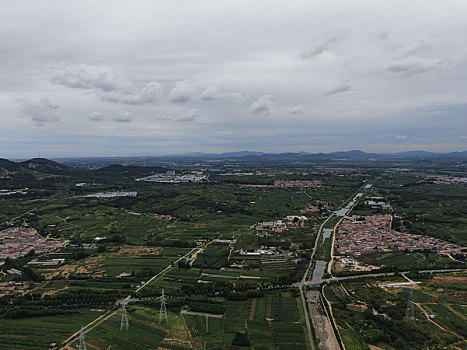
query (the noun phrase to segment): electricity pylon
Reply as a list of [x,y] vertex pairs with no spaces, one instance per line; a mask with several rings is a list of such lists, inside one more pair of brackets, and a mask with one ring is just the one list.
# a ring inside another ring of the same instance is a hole
[[84,334],[83,327],[81,327],[79,342],[79,350],[87,350]]
[[120,331],[124,330],[128,330],[129,328],[129,323],[127,314],[125,305],[123,305],[122,308],[122,315],[121,322]]
[[409,293],[407,306],[406,313],[406,320],[408,321],[412,321],[415,319],[413,303],[413,287],[410,287]]
[[168,322],[168,318],[167,313],[165,299],[164,289],[162,289],[161,302],[160,312],[159,319],[159,323],[160,325],[163,321]]

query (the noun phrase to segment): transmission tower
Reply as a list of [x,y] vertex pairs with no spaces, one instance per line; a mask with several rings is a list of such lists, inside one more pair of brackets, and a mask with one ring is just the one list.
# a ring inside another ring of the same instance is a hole
[[161,301],[160,314],[159,319],[159,323],[160,325],[163,321],[168,322],[168,319],[166,307],[164,289],[162,289]]
[[79,350],[87,350],[84,334],[83,327],[81,327],[80,335],[79,340]]
[[409,291],[408,301],[407,305],[406,314],[406,320],[408,321],[412,321],[415,319],[413,303],[413,288],[411,287]]
[[122,308],[122,315],[121,322],[120,331],[124,330],[128,330],[129,329],[129,325],[128,318],[125,305],[123,305]]

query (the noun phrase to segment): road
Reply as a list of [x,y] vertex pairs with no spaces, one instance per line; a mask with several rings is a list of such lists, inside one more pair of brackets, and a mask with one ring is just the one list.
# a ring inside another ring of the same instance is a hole
[[[313,335],[310,319],[308,312],[308,308],[307,303],[303,289],[303,287],[310,272],[314,259],[323,229],[325,225],[334,215],[333,212],[321,225],[318,231],[317,235],[311,256],[309,264],[305,272],[301,281],[295,286],[299,287],[305,318],[309,340],[312,350],[315,350]],[[306,192],[304,192],[307,196],[311,198]]]
[[[121,308],[116,308],[118,309],[110,310],[85,326],[82,329],[85,334],[93,329],[119,312]],[[172,268],[172,264],[161,271],[135,290],[135,292],[138,292],[159,277]],[[75,341],[76,341],[80,334],[80,331],[77,331],[64,341],[61,349],[64,350]],[[196,250],[200,248],[200,246],[192,249],[187,253],[175,261],[174,264],[175,264],[186,258]],[[120,304],[125,304],[125,301],[129,302],[131,299],[131,294],[124,299],[119,300]],[[209,241],[202,246],[201,247],[205,247],[213,242]]]
[[318,335],[323,350],[333,350],[340,349],[340,347],[334,332],[331,322],[331,320],[324,305],[320,291],[315,291],[311,290],[307,292],[310,304],[310,308],[317,335]]
[[[335,216],[334,211],[321,225],[318,231],[317,235],[310,259],[310,261],[301,281],[301,282],[293,284],[294,286],[299,288],[301,296],[302,304],[305,314],[308,335],[312,349],[315,350],[314,342],[312,332],[310,321],[308,313],[307,303],[303,289],[303,285],[314,285],[314,283],[310,283],[306,281],[310,273],[311,268],[313,265],[314,259],[321,237],[324,226]],[[349,200],[345,201],[341,206],[342,207],[346,203],[354,198],[359,192],[361,189],[360,187],[357,192],[351,196]],[[303,192],[309,199],[313,198],[304,191]],[[352,207],[348,212],[354,208]]]
[[305,297],[304,294],[303,287],[302,285],[299,289],[300,291],[302,302],[304,313],[305,320],[307,328],[307,331],[311,347],[313,350],[317,349],[315,347],[312,330],[311,326],[310,317],[308,313],[308,309]]
[[181,314],[186,315],[190,315],[206,317],[213,318],[221,319],[224,316],[222,315],[208,313],[196,312],[184,310],[183,311],[182,309]]
[[[385,273],[377,273],[356,275],[339,277],[335,277],[324,279],[316,280],[312,280],[304,282],[305,283],[299,282],[292,285],[295,287],[299,287],[304,285],[311,286],[317,286],[323,284],[323,283],[336,282],[355,279],[371,277],[377,277],[394,276],[397,272],[387,272]],[[420,270],[419,273],[430,273],[428,274],[437,273],[463,272],[467,272],[467,269],[434,269],[432,270]],[[397,273],[404,275],[412,271],[402,271]]]

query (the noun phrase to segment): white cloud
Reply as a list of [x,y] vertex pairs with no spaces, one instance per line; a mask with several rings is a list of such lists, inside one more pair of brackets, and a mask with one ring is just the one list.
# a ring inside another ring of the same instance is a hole
[[290,114],[299,114],[303,113],[304,109],[303,105],[299,104],[301,105],[297,105],[292,107],[288,110]]
[[43,99],[39,101],[34,101],[24,98],[18,99],[18,103],[22,106],[22,110],[25,115],[29,116],[36,126],[43,126],[45,123],[58,121],[58,119],[55,114],[55,113],[59,106],[52,104],[48,98]]
[[268,116],[273,110],[274,103],[270,95],[267,94],[262,97],[255,101],[254,101],[250,107],[249,112],[252,114],[261,114],[265,116]]
[[197,92],[193,85],[192,85],[190,81],[186,80],[182,81],[180,81],[176,83],[174,87],[171,91],[169,97],[170,101],[174,102],[185,103],[189,101],[191,99],[196,96]]

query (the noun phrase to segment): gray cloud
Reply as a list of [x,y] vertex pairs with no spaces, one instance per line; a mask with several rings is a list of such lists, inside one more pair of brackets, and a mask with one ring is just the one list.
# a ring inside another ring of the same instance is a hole
[[292,107],[288,110],[290,114],[299,114],[303,113],[304,109],[303,105],[299,104],[301,105],[297,105]]
[[55,74],[51,79],[53,83],[65,86],[71,88],[87,89],[91,90],[96,89],[106,92],[121,90],[126,90],[130,88],[132,84],[125,79],[121,74],[116,73],[105,67],[99,66],[80,65],[78,66],[68,67],[64,70]]
[[39,101],[33,101],[25,98],[21,98],[16,101],[22,106],[22,110],[25,115],[29,116],[36,126],[43,126],[45,123],[58,121],[58,119],[55,114],[55,113],[59,106],[52,104],[48,98],[43,99]]
[[115,72],[105,67],[97,66],[80,65],[75,67],[69,67],[53,76],[51,80],[54,84],[62,85],[67,87],[95,91],[102,100],[116,103],[137,105],[151,103],[163,96],[163,90],[159,83],[152,81],[147,83],[144,87],[140,88],[132,81],[128,80],[122,73]]
[[224,100],[235,103],[240,103],[245,101],[245,98],[240,94],[235,92],[225,91],[220,88],[217,86],[211,86],[202,92],[199,96],[202,100]]
[[407,44],[400,47],[395,51],[395,56],[401,58],[411,57],[412,56],[417,55],[432,48],[432,45],[427,42],[424,38],[417,40],[416,42]]
[[183,122],[192,122],[196,120],[200,115],[200,111],[199,110],[194,108],[190,108],[185,112],[178,116],[164,115],[158,115],[153,119],[158,120],[164,121]]
[[179,118],[175,119],[175,121],[180,122],[192,122],[197,119],[200,115],[200,111],[194,108],[191,108],[180,116]]
[[[389,151],[405,147],[422,148],[422,144],[411,144],[414,134],[425,140],[427,148],[443,150],[465,149],[465,139],[467,102],[467,47],[461,34],[467,31],[467,1],[437,1],[411,0],[409,4],[395,0],[343,2],[338,0],[297,0],[290,2],[275,0],[255,0],[182,2],[163,0],[155,2],[140,0],[125,2],[106,0],[58,1],[46,12],[37,0],[2,1],[0,16],[0,111],[1,127],[0,148],[4,155],[28,154],[39,148],[44,156],[61,152],[79,155],[84,152],[94,155],[96,149],[107,154],[158,153],[154,140],[160,140],[160,152],[211,151],[228,151],[240,148],[274,151],[291,150],[325,151],[343,148],[362,148]],[[19,96],[35,102],[48,97],[59,109],[44,105],[44,110],[24,113],[25,107],[16,101]],[[61,121],[51,127],[33,130],[34,137],[23,137],[33,116],[48,127],[59,116]],[[101,113],[101,122],[90,119],[93,111]],[[301,109],[291,109],[302,103],[305,110],[302,114],[293,114]],[[119,110],[130,112],[132,116],[119,116]],[[264,8],[276,9],[265,17]],[[407,139],[396,139],[396,135],[407,135]],[[300,123],[290,123],[291,118],[300,119]],[[381,136],[382,124],[388,137]],[[188,114],[191,108],[202,112]],[[89,139],[98,140],[96,144],[87,143]],[[262,115],[270,115],[266,124]],[[448,113],[429,112],[443,109]],[[125,119],[119,123],[112,119]]]
[[352,89],[352,85],[348,84],[344,84],[337,86],[326,93],[329,95],[341,93],[350,91]]
[[436,58],[437,59],[432,59],[420,57],[411,56],[409,57],[400,59],[390,64],[387,68],[388,72],[397,73],[410,75],[424,73],[434,69],[440,64],[440,60]]
[[274,103],[270,95],[267,94],[253,102],[251,106],[250,107],[249,112],[252,114],[261,114],[265,116],[267,116],[271,113],[273,109]]
[[89,118],[90,120],[95,121],[101,121],[102,119],[102,114],[100,112],[96,111],[92,112]]
[[125,94],[112,92],[107,93],[102,96],[102,99],[111,102],[118,103],[135,105],[151,103],[156,101],[163,95],[163,91],[161,85],[156,82],[149,82],[140,92],[132,94],[130,93]]
[[169,98],[171,102],[185,103],[189,101],[191,99],[196,96],[197,92],[193,85],[192,85],[190,81],[186,80],[182,81],[180,81],[176,83],[174,87],[170,92]]
[[129,123],[133,121],[132,113],[128,112],[120,112],[118,117],[113,118],[113,121],[121,123]]
[[330,50],[330,48],[331,44],[339,40],[336,38],[338,37],[332,36],[325,39],[320,43],[314,45],[307,50],[303,52],[302,51],[301,58],[305,60],[313,58],[325,52]]

